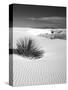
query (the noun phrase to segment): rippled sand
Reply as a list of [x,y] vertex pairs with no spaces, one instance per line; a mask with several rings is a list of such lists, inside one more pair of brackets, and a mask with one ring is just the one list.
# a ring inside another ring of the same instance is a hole
[[[62,40],[58,39],[53,40],[40,37],[34,37],[36,38],[32,37],[37,41],[38,44],[45,52],[43,57],[39,59],[34,59],[30,60],[29,58],[26,58],[13,54],[13,86],[18,86],[31,85],[35,85],[50,84],[65,83],[66,81],[66,40]],[[14,40],[15,40],[13,45],[14,45],[15,48],[16,39],[18,38],[14,38]],[[22,35],[19,36],[23,37]]]

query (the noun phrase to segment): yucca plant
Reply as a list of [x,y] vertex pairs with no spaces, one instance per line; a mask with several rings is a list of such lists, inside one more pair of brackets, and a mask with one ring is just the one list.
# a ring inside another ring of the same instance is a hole
[[44,52],[42,51],[44,50],[41,50],[35,45],[36,43],[33,39],[29,38],[25,38],[23,39],[19,39],[21,40],[17,41],[17,47],[16,51],[17,49],[17,54],[22,56],[25,57],[33,58],[37,59],[42,57]]

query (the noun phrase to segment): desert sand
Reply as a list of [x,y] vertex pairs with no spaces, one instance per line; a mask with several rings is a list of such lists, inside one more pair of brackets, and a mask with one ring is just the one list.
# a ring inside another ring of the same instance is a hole
[[13,29],[13,48],[16,48],[16,41],[19,39],[25,37],[23,36],[28,36],[29,38],[29,36],[36,40],[37,44],[37,46],[42,48],[44,51],[45,52],[42,58],[38,59],[31,59],[27,58],[14,54],[13,55],[13,86],[17,86],[36,85],[51,84],[65,83],[66,81],[66,40],[54,39],[53,40],[41,37],[36,36],[35,33],[33,36],[32,33],[30,34],[27,32],[26,31],[24,32],[16,30],[14,31]]

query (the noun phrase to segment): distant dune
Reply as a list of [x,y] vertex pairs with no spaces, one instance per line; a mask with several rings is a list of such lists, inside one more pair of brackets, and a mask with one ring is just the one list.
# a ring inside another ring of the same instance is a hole
[[54,39],[61,39],[66,40],[66,30],[61,29],[57,30],[53,29],[55,30],[50,30],[51,32],[51,34],[47,33],[37,35],[45,38]]

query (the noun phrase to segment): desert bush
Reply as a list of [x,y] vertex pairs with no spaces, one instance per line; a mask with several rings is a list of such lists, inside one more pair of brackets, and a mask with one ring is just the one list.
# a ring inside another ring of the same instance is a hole
[[62,39],[66,40],[66,34],[64,33],[62,34],[56,34],[54,35],[54,39]]
[[45,38],[54,39],[59,39],[66,40],[66,33],[64,32],[62,33],[58,32],[60,33],[50,34],[43,34],[37,35]]
[[30,39],[27,38],[23,38],[25,39],[21,39],[17,41],[17,50],[16,48],[17,52],[15,53],[24,57],[34,58],[37,59],[42,57],[44,52],[42,52],[44,51],[39,49],[41,48],[39,48],[35,45],[36,43],[33,39],[29,38]]

